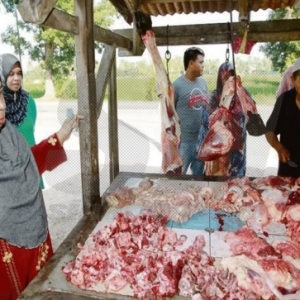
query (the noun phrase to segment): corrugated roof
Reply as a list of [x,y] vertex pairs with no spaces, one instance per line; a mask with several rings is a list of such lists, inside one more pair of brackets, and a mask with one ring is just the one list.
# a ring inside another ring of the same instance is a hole
[[236,10],[245,15],[245,11],[256,11],[260,9],[273,9],[289,7],[293,7],[297,0],[194,0],[190,1],[178,0],[110,0],[110,1],[129,24],[133,22],[132,16],[132,12],[139,11],[151,16],[157,16],[174,15],[175,13],[182,14],[188,14],[193,13],[193,14],[210,12],[212,13],[216,12],[221,13]]

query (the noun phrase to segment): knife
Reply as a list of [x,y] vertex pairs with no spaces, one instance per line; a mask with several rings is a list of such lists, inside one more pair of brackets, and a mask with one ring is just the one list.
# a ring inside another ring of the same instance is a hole
[[289,160],[287,163],[288,165],[292,167],[296,168],[299,166],[293,161]]

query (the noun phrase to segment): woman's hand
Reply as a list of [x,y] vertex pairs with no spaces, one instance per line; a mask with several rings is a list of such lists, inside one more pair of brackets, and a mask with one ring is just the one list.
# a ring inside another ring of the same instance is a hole
[[75,114],[72,118],[68,119],[65,120],[60,129],[56,134],[59,141],[62,146],[65,141],[69,139],[72,132],[74,128],[78,130],[79,126],[79,122],[85,118],[81,115]]

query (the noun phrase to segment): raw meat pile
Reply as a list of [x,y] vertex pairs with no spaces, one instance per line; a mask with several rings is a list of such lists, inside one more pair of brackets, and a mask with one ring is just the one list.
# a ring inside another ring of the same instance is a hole
[[164,215],[169,219],[178,222],[182,222],[186,221],[195,213],[207,207],[214,191],[209,186],[202,187],[195,185],[185,186],[184,190],[172,187],[165,187],[160,183],[155,184],[152,180],[145,178],[141,182],[137,188],[133,188],[123,187],[117,190],[106,197],[106,200],[109,206],[116,207],[122,207],[126,205],[135,204],[145,208],[150,208],[155,213]]
[[246,295],[252,295],[252,299],[260,299],[254,294],[237,286],[237,277],[233,274],[229,274],[227,270],[217,269],[214,265],[215,260],[203,251],[205,244],[204,238],[200,235],[195,239],[194,243],[184,250],[178,250],[186,240],[185,236],[178,237],[176,232],[166,227],[167,218],[146,212],[141,215],[136,216],[128,214],[118,214],[113,223],[91,236],[92,241],[87,248],[83,248],[76,259],[63,268],[63,272],[68,280],[77,286],[84,289],[93,290],[99,282],[103,283],[107,293],[116,292],[128,285],[132,288],[134,296],[140,299],[164,299],[178,294],[193,297],[193,299],[245,299]]
[[[151,209],[137,216],[129,214],[119,213],[112,223],[91,236],[75,260],[63,268],[66,277],[74,284],[84,289],[96,290],[95,286],[100,283],[104,285],[106,292],[116,292],[129,285],[134,296],[140,299],[164,299],[177,294],[190,297],[194,300],[223,299],[252,299],[287,300],[300,299],[300,179],[270,176],[253,180],[246,177],[231,179],[223,183],[218,190],[202,185],[185,185],[180,191],[179,182],[176,188],[156,182],[146,178],[135,188],[123,187],[110,194],[105,200],[116,207],[138,204]],[[178,236],[175,231],[166,227],[166,222],[174,217],[178,220],[192,214],[195,207],[199,210],[209,208],[237,214],[247,225],[234,232],[228,232],[225,237],[225,242],[229,245],[231,256],[220,258],[211,257],[204,251],[205,241],[203,235],[198,235],[192,244],[186,245],[186,236]],[[177,206],[181,209],[172,215],[171,208]]]

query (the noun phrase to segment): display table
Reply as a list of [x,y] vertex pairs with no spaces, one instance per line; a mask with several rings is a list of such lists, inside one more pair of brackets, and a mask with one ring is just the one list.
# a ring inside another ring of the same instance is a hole
[[[161,184],[183,190],[186,184],[193,184],[203,186],[211,186],[216,191],[223,192],[220,188],[228,178],[220,178],[216,177],[210,178],[177,175],[171,176],[156,174],[124,173],[120,173],[113,182],[101,198],[102,203],[97,206],[90,214],[84,216],[57,250],[53,258],[49,261],[19,298],[32,300],[39,299],[43,300],[52,299],[84,299],[133,299],[130,287],[123,289],[117,293],[111,294],[105,293],[104,286],[98,285],[97,292],[81,289],[68,282],[62,271],[62,267],[66,265],[70,260],[74,260],[78,253],[77,245],[88,243],[88,238],[91,233],[95,232],[111,222],[117,213],[129,211],[134,214],[138,214],[142,212],[143,208],[135,205],[128,206],[121,208],[109,208],[105,202],[105,197],[118,188],[126,186],[133,187],[141,180],[146,177],[156,180],[160,180]],[[224,241],[224,238],[227,232],[226,228],[235,227],[235,231],[245,223],[230,216],[226,219],[222,219],[222,230],[218,230],[218,224],[216,214],[209,210],[205,210],[192,217],[190,222],[181,223],[169,222],[168,225],[180,235],[183,234],[188,237],[183,247],[188,247],[197,235],[203,235],[206,242],[205,251],[211,256],[217,258],[232,256],[229,247]],[[274,235],[271,234],[266,238],[271,241],[284,238],[286,237],[275,230]],[[176,296],[171,299],[188,299],[181,296]]]

